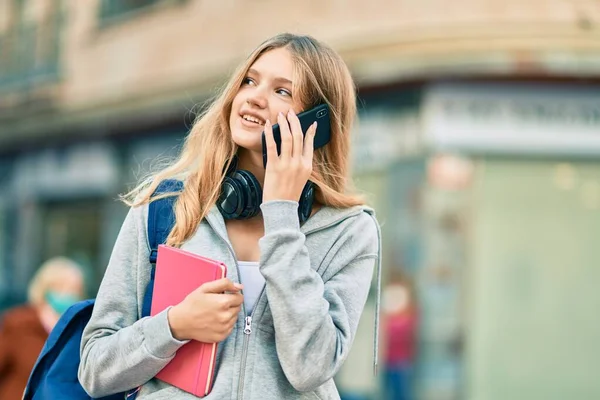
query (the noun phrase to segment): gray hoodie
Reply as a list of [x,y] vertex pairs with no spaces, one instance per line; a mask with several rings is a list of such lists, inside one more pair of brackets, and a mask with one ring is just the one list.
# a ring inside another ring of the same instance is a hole
[[[228,338],[219,344],[213,389],[206,399],[250,400],[313,399],[340,399],[333,378],[348,355],[371,284],[374,267],[380,257],[380,230],[373,211],[365,207],[355,207],[343,210],[323,207],[300,228],[297,215],[298,202],[289,201],[270,201],[261,205],[264,220],[265,234],[260,240],[260,270],[266,281],[265,288],[257,301],[251,316],[251,334],[244,334],[244,327],[248,321],[245,309],[241,311],[234,329]],[[140,318],[144,292],[150,277],[149,248],[147,236],[147,205],[131,209],[121,229],[97,296],[93,314],[83,333],[79,379],[85,390],[94,398],[141,386],[137,399],[193,399],[197,397],[153,378],[173,357],[184,343],[172,338],[167,318],[167,310],[152,317]],[[239,282],[237,263],[221,214],[214,206],[191,238],[181,248],[227,264],[229,280]]]

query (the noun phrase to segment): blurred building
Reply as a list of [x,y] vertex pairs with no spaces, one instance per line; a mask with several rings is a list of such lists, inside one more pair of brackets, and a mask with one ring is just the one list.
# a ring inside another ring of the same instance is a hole
[[[354,170],[359,187],[371,194],[383,226],[387,271],[397,267],[409,272],[416,286],[420,313],[419,360],[413,379],[417,399],[600,399],[600,384],[596,376],[600,329],[596,315],[600,299],[595,283],[600,281],[600,143],[600,4],[591,0],[482,1],[306,1],[290,4],[272,1],[129,0],[0,0],[0,195],[0,301],[4,307],[23,299],[28,279],[42,260],[57,254],[69,255],[88,267],[91,295],[96,290],[126,210],[116,198],[160,157],[175,154],[199,104],[211,98],[244,56],[266,37],[282,31],[308,33],[332,45],[344,56],[356,79],[361,97],[360,118],[355,134]],[[379,399],[380,383],[371,375],[373,296],[369,301],[350,359],[338,378],[342,391]]]

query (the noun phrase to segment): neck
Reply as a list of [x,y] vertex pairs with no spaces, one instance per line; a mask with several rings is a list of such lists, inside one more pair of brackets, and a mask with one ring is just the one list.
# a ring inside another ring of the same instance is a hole
[[256,178],[262,187],[264,182],[265,170],[263,166],[263,162],[262,153],[258,153],[253,151],[242,148],[240,148],[237,153],[238,157],[238,169],[246,170],[252,173]]

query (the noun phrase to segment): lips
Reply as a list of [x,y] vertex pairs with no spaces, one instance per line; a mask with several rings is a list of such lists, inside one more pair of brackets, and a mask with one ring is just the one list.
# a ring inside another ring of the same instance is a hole
[[249,124],[253,124],[257,126],[264,126],[265,122],[265,119],[264,119],[259,115],[253,112],[249,111],[244,111],[240,113],[240,117],[241,117],[243,121]]

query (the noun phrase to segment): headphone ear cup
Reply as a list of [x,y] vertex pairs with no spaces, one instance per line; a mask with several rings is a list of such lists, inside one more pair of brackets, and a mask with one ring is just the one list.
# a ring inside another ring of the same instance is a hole
[[238,183],[242,189],[241,190],[244,196],[244,202],[242,212],[235,218],[242,219],[246,219],[251,218],[259,214],[260,210],[260,205],[262,201],[262,189],[260,184],[254,175],[248,171],[244,170],[238,170],[233,173],[233,177]]
[[225,176],[224,180],[221,187],[221,193],[217,201],[217,207],[225,219],[235,219],[243,212],[245,205],[243,189],[237,180],[229,176]]
[[299,201],[298,214],[300,224],[303,224],[310,216],[312,211],[312,207],[314,202],[316,186],[313,182],[309,181],[305,184]]

